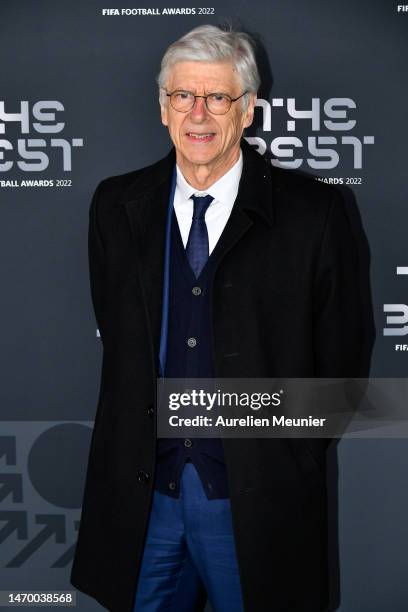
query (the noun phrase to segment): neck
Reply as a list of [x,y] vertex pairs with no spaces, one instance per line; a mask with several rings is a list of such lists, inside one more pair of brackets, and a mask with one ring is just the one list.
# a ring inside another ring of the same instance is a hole
[[227,159],[217,160],[210,164],[195,164],[186,159],[179,151],[176,151],[176,161],[185,179],[191,186],[200,191],[204,191],[230,170],[234,164],[238,161],[240,153],[239,144],[230,154]]

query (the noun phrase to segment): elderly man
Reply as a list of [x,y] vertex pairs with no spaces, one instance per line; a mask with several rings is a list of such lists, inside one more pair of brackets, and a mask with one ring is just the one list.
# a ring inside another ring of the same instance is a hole
[[339,191],[312,178],[275,167],[258,155],[242,137],[243,130],[252,124],[259,80],[251,38],[245,34],[208,25],[195,28],[166,49],[158,79],[162,122],[168,129],[174,147],[164,159],[144,169],[104,180],[96,190],[90,209],[89,248],[92,299],[104,349],[100,393],[91,445],[79,535],[72,572],[72,584],[114,612],[192,611],[200,608],[205,592],[215,612],[320,612],[328,605],[325,456],[328,439],[156,439],[156,377],[324,377],[363,376],[367,367],[363,349],[364,307],[360,302],[358,249]]

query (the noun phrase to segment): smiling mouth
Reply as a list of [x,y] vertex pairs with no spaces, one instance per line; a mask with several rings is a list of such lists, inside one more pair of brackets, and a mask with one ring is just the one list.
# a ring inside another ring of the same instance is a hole
[[187,132],[186,135],[189,139],[190,141],[201,142],[208,142],[214,139],[215,133],[211,132],[201,133],[191,132]]

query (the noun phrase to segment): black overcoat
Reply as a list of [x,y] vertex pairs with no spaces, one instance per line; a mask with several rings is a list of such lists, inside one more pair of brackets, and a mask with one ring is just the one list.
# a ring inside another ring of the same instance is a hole
[[[79,533],[71,575],[72,584],[113,612],[132,612],[152,496],[155,467],[155,395],[160,339],[166,213],[175,154],[173,148],[167,157],[146,168],[100,182],[90,206],[89,256],[92,299],[103,346],[101,382],[87,471]],[[234,207],[221,237],[221,254],[214,280],[212,313],[214,357],[217,377],[326,377],[365,376],[368,364],[365,331],[368,312],[362,294],[358,243],[360,228],[353,227],[340,191],[309,176],[275,167],[263,159],[243,138],[243,171]],[[246,612],[319,612],[326,607],[328,595],[325,453],[328,439],[223,439],[239,568]]]

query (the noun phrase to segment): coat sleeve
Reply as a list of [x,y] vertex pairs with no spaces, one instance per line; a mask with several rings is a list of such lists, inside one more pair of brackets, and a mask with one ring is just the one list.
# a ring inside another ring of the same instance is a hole
[[[374,341],[374,328],[369,276],[369,255],[368,246],[354,199],[346,200],[340,191],[336,189],[327,213],[315,275],[313,297],[313,318],[315,378],[368,378],[372,346]],[[353,386],[348,385],[346,395],[348,403],[345,408],[350,411],[350,416],[357,407],[365,386],[360,383]],[[308,441],[315,454],[327,447],[331,440],[315,439]],[[332,391],[336,393],[335,384]],[[355,390],[350,394],[349,389]]]
[[88,244],[89,275],[92,301],[95,315],[102,342],[104,338],[105,293],[106,263],[106,255],[105,248],[98,224],[98,205],[102,183],[100,183],[95,192],[92,199],[89,211]]
[[361,292],[364,282],[359,255],[359,228],[352,226],[352,217],[340,192],[336,189],[327,214],[316,271],[313,295],[313,316],[315,359],[315,377],[337,378],[365,376],[366,364],[362,363],[365,325],[363,307],[364,300]]

